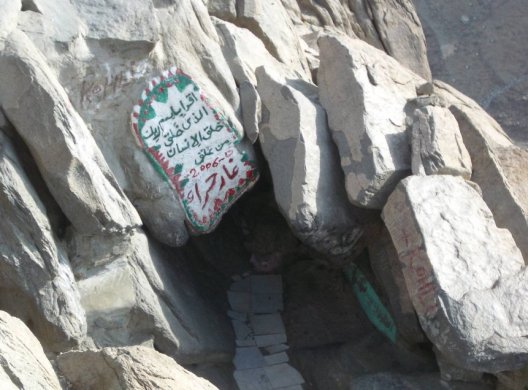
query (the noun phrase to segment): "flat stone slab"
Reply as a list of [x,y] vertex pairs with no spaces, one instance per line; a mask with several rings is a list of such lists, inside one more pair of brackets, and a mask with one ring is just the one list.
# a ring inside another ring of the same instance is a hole
[[250,275],[251,285],[251,292],[255,294],[283,294],[282,275]]
[[265,371],[274,389],[284,388],[290,386],[300,385],[304,383],[304,380],[299,372],[294,368],[288,364],[279,364],[265,367]]
[[239,292],[250,292],[251,289],[250,280],[249,278],[243,278],[232,283],[230,287],[230,291]]
[[244,347],[242,348],[236,348],[235,356],[233,360],[236,369],[239,370],[258,368],[266,366],[266,362],[258,347]]
[[285,329],[280,313],[275,313],[271,314],[255,315],[250,317],[250,323],[255,335],[271,335],[285,333]]
[[289,346],[285,344],[279,344],[275,345],[272,345],[264,348],[265,351],[269,354],[274,354],[285,351],[289,349]]
[[254,332],[245,322],[240,321],[236,320],[232,320],[232,323],[235,334],[237,345],[242,345],[240,344],[249,345],[255,345]]
[[230,319],[235,320],[241,321],[243,322],[247,320],[247,313],[243,313],[235,311],[229,310],[227,313]]
[[290,360],[286,352],[281,352],[276,354],[268,355],[264,356],[264,359],[267,365],[273,365],[277,364],[286,363]]
[[268,377],[264,368],[255,368],[257,369],[235,370],[234,375],[235,380],[240,390],[272,390],[274,389],[269,378]]
[[272,313],[280,311],[283,311],[284,307],[282,294],[270,293],[272,294],[252,294],[251,298],[252,302],[251,307],[252,312],[256,314],[267,313]]
[[278,344],[285,344],[287,340],[286,334],[277,334],[273,335],[263,335],[255,336],[255,340],[257,344],[257,346],[262,347],[266,347]]
[[250,312],[251,308],[251,294],[242,292],[236,292],[228,291],[228,300],[232,310],[239,312]]

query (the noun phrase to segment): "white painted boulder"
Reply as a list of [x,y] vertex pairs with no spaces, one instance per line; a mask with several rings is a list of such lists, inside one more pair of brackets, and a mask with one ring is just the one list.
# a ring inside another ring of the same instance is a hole
[[362,229],[354,218],[353,209],[347,200],[337,154],[326,124],[326,116],[324,110],[317,102],[318,87],[301,80],[287,80],[278,74],[268,73],[265,67],[257,69],[258,87],[266,112],[261,124],[260,137],[263,152],[269,164],[273,180],[275,197],[281,212],[297,236],[312,248],[332,256],[339,256],[350,254],[362,233]]
[[382,209],[386,199],[399,181],[411,172],[411,153],[408,141],[405,110],[408,100],[416,97],[416,87],[425,81],[405,68],[395,60],[379,50],[359,40],[344,37],[324,36],[318,40],[322,57],[318,77],[321,103],[328,113],[328,122],[334,139],[338,147],[346,180],[346,188],[349,200],[355,205],[373,209]]
[[492,373],[520,368],[528,363],[528,313],[526,309],[528,300],[528,270],[525,266],[520,252],[508,231],[496,227],[492,214],[476,190],[460,177],[438,175],[434,176],[412,176],[402,181],[388,200],[382,215],[398,253],[408,290],[422,327],[428,337],[447,360],[457,366],[475,371]]

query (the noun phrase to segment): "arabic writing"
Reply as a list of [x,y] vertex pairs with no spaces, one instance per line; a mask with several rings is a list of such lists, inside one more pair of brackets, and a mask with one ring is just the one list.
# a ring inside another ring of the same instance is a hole
[[213,107],[198,86],[190,77],[173,68],[162,76],[151,81],[132,113],[132,125],[135,136],[148,155],[152,157],[162,173],[166,177],[176,190],[189,222],[195,232],[206,232],[212,230],[232,203],[257,180],[258,174],[256,166],[248,157],[246,153],[239,150],[240,137],[229,120],[219,111]]

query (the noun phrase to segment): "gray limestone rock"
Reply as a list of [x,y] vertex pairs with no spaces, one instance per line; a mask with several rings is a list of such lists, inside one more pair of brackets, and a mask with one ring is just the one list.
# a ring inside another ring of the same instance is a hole
[[301,80],[286,80],[282,76],[267,72],[265,68],[259,68],[257,72],[259,93],[268,112],[261,125],[260,138],[262,149],[270,167],[274,185],[275,198],[283,215],[290,225],[294,233],[303,241],[315,249],[331,256],[341,256],[351,253],[363,231],[355,220],[352,207],[347,201],[335,148],[326,124],[325,110],[317,103],[317,87]]
[[396,389],[417,390],[421,389],[440,390],[448,389],[453,390],[492,390],[494,387],[490,384],[475,382],[471,383],[459,382],[447,382],[443,380],[438,373],[418,373],[405,375],[395,372],[382,372],[380,373],[370,374],[354,378],[350,383],[350,390],[359,389],[379,390]]
[[207,8],[210,15],[217,17],[221,19],[230,21],[236,19],[237,15],[236,4],[236,0],[207,0]]
[[81,302],[87,314],[88,331],[92,344],[98,347],[135,345],[153,342],[157,350],[177,359],[181,364],[228,362],[231,358],[234,342],[228,318],[200,294],[181,254],[167,253],[139,230],[126,236],[104,237],[73,237],[70,250],[78,255],[74,259],[75,270],[81,295]]
[[28,146],[51,192],[72,224],[81,232],[92,233],[107,231],[122,231],[141,224],[139,216],[121,190],[84,122],[72,105],[65,91],[48,66],[44,57],[24,33],[15,30],[0,46],[0,66],[3,70],[0,76],[0,103],[6,115]]
[[185,369],[169,357],[152,349],[139,346],[118,348],[104,348],[99,350],[73,351],[60,355],[57,360],[60,371],[70,383],[73,390],[92,389],[119,390],[123,389],[136,390],[186,390],[190,389],[203,390],[213,390],[218,388],[206,380],[197,376]]
[[421,329],[407,288],[397,252],[391,239],[389,232],[383,227],[369,245],[368,248],[370,264],[379,283],[384,291],[389,303],[388,307],[396,323],[398,334],[398,338],[402,338],[411,345],[425,341],[425,337]]
[[249,82],[246,81],[241,83],[239,87],[242,113],[242,121],[246,135],[252,143],[255,143],[259,134],[259,124],[261,120],[261,100],[255,86]]
[[42,347],[37,339],[26,326],[23,322],[0,310],[0,388],[7,390],[25,389],[44,390],[60,390],[62,388],[50,362],[46,356]]
[[422,26],[415,9],[412,0],[366,0],[367,6],[372,14],[373,23],[376,27],[381,42],[385,51],[409,69],[426,79],[431,79],[431,73],[427,57],[426,43]]
[[80,296],[70,266],[67,255],[55,236],[47,216],[47,211],[26,173],[10,140],[0,128],[0,214],[3,218],[0,227],[0,308],[23,320],[28,324],[47,349],[61,351],[78,344],[86,335],[86,325],[85,314],[80,304]]
[[508,229],[512,234],[515,241],[522,253],[526,263],[528,263],[528,201],[528,184],[526,167],[528,163],[528,153],[525,149],[515,146],[496,121],[491,117],[475,102],[452,87],[439,81],[435,81],[435,91],[447,101],[448,105],[458,122],[463,139],[472,161],[473,169],[472,180],[480,186],[484,200],[493,213],[497,226]]
[[247,0],[242,0],[237,2],[237,24],[242,27],[247,28],[260,38],[270,53],[289,68],[294,69],[300,74],[308,74],[308,66],[303,52],[301,48],[300,41],[287,12],[281,1]]
[[411,155],[406,132],[405,109],[408,100],[416,97],[416,87],[425,81],[402,66],[386,54],[359,40],[345,37],[325,36],[319,39],[321,54],[321,64],[318,74],[321,102],[328,115],[328,122],[341,157],[341,165],[345,174],[348,197],[354,205],[375,209],[382,208],[387,197],[401,179],[410,173]]
[[411,0],[392,0],[388,1],[372,0],[361,0],[351,1],[329,0],[321,1],[311,0],[283,1],[291,17],[298,34],[303,40],[305,53],[312,62],[317,63],[319,55],[316,43],[317,37],[328,32],[360,39],[389,54],[409,69],[427,79],[431,78],[426,49],[425,39],[421,24]]
[[431,176],[412,176],[402,181],[388,200],[382,215],[398,253],[408,290],[422,327],[428,337],[445,358],[454,365],[470,370],[484,372],[496,372],[520,368],[528,363],[528,314],[521,303],[528,300],[528,270],[525,266],[520,252],[508,231],[496,227],[492,214],[478,193],[460,177],[435,175]]
[[119,184],[137,209],[149,231],[156,239],[170,246],[181,246],[188,240],[188,233],[184,223],[184,214],[173,190],[153,168],[149,160],[135,143],[130,128],[130,112],[150,80],[173,65],[188,73],[206,92],[209,98],[226,113],[239,132],[243,132],[238,117],[240,109],[239,95],[230,70],[221,50],[218,37],[203,1],[148,0],[132,7],[120,0],[112,0],[105,7],[104,15],[99,17],[100,1],[37,0],[41,13],[26,12],[20,25],[46,57],[49,67],[55,72],[74,106],[84,120],[96,141]]
[[471,177],[472,170],[471,159],[462,139],[457,121],[451,112],[446,108],[435,106],[424,106],[416,109],[412,116],[412,168],[413,174],[419,175],[444,174],[457,175],[469,180]]
[[10,32],[17,26],[18,18],[20,12],[22,7],[22,3],[21,0],[0,0],[0,8],[2,12],[0,15],[0,39],[2,39],[9,35]]

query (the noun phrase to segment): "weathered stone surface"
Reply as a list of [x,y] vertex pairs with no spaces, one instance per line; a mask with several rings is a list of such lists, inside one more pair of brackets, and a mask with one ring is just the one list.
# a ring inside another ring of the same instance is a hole
[[412,0],[391,0],[387,1],[379,0],[367,0],[369,10],[372,14],[373,21],[384,49],[387,53],[396,59],[402,64],[422,77],[427,79],[431,79],[431,73],[427,57],[425,37],[423,32],[421,23],[414,7]]
[[447,100],[450,109],[457,119],[463,139],[472,160],[473,170],[472,180],[480,186],[484,200],[493,213],[497,226],[510,230],[517,245],[521,251],[526,262],[528,262],[528,201],[528,182],[525,167],[528,162],[528,155],[525,150],[514,146],[497,122],[472,100],[443,82],[435,81],[435,91]]
[[268,49],[264,44],[254,33],[249,30],[221,20],[213,19],[216,29],[217,29],[222,50],[236,82],[240,85],[244,82],[249,82],[255,86],[257,85],[257,80],[255,74],[256,69],[261,66],[283,73],[288,76],[295,77],[295,72],[283,64],[268,51]]
[[62,354],[57,358],[59,369],[70,383],[73,389],[98,389],[119,390],[123,389],[138,390],[185,390],[189,389],[206,390],[212,390],[218,388],[206,380],[198,377],[185,369],[169,357],[149,348],[143,347],[127,347],[125,348],[104,348],[100,350],[78,351],[73,351]]
[[24,320],[41,340],[45,347],[55,351],[60,351],[77,344],[82,340],[86,332],[86,322],[79,295],[66,253],[54,235],[47,215],[47,211],[24,169],[9,138],[2,130],[0,124],[0,214],[3,218],[0,227],[0,308]]
[[412,344],[423,342],[425,341],[425,336],[421,329],[407,288],[397,252],[392,241],[389,233],[386,228],[382,228],[376,235],[375,239],[371,241],[368,247],[369,258],[372,269],[389,302],[388,306],[397,326],[398,338],[403,338],[407,343]]
[[354,38],[358,38],[388,53],[402,64],[423,77],[430,79],[431,75],[429,68],[426,50],[425,39],[421,24],[416,14],[413,4],[410,0],[395,0],[389,1],[369,0],[345,2],[338,0],[327,0],[323,2],[311,0],[283,1],[290,15],[299,35],[305,43],[305,52],[310,61],[316,63],[319,57],[316,42],[319,35],[330,32],[347,35]]
[[93,233],[104,231],[116,231],[128,229],[141,223],[138,215],[122,192],[82,119],[72,106],[63,88],[53,74],[38,50],[24,33],[14,31],[0,49],[0,65],[3,71],[0,77],[0,102],[6,115],[13,124],[28,146],[51,192],[71,222],[80,232]]
[[420,389],[443,390],[447,387],[451,390],[491,390],[495,387],[490,383],[488,384],[480,382],[466,383],[468,382],[449,382],[449,384],[441,379],[440,375],[436,373],[426,373],[422,374],[418,373],[413,375],[406,375],[394,372],[384,372],[380,373],[366,375],[355,378],[350,382],[350,389],[364,389],[375,390],[398,389]]
[[407,139],[404,109],[408,100],[416,97],[416,86],[424,83],[423,79],[409,71],[384,53],[361,41],[343,37],[325,36],[319,39],[321,54],[321,64],[318,75],[321,102],[327,112],[329,125],[338,148],[346,180],[346,187],[349,199],[353,204],[364,207],[377,209],[382,208],[387,197],[399,180],[410,173],[410,150]]
[[248,29],[261,39],[270,53],[289,68],[294,69],[300,74],[308,74],[308,66],[297,35],[288,14],[281,1],[245,0],[237,1],[237,24]]
[[207,0],[207,6],[209,14],[225,20],[232,20],[236,19],[237,15],[236,4],[236,0]]
[[[48,63],[58,75],[72,102],[87,124],[120,185],[137,209],[152,235],[163,243],[173,246],[181,246],[188,240],[188,234],[184,224],[184,216],[171,188],[155,172],[146,156],[136,145],[130,131],[129,116],[138,96],[152,77],[159,76],[159,71],[174,65],[188,73],[228,115],[239,132],[243,132],[237,117],[240,104],[236,86],[218,43],[218,38],[204,3],[187,0],[183,1],[149,0],[141,3],[129,13],[120,0],[107,4],[104,17],[97,17],[98,3],[81,0],[73,2],[38,0],[42,13],[26,12],[20,26],[32,39],[46,56]],[[61,28],[56,28],[55,24],[61,24]]]
[[58,390],[62,389],[56,374],[54,371],[39,342],[27,327],[19,319],[15,318],[4,312],[0,311],[0,385],[2,389],[10,390],[19,389],[52,390]]
[[[319,348],[304,348],[298,349],[292,348],[289,353],[291,359],[303,375],[307,383],[318,389],[347,390],[370,390],[370,387],[351,387],[350,383],[356,378],[369,374],[390,371],[396,367],[403,372],[410,373],[424,373],[437,371],[436,362],[427,355],[417,353],[413,353],[406,349],[400,348],[387,339],[371,325],[367,325],[367,333],[358,337],[354,337],[347,343],[330,344]],[[382,387],[383,390],[415,389],[406,387],[401,388]],[[415,390],[423,390],[421,386]]]
[[528,132],[525,124],[528,120],[528,111],[526,107],[526,91],[528,87],[528,47],[525,43],[528,39],[528,32],[524,22],[528,16],[528,9],[524,0],[510,0],[505,7],[502,3],[490,2],[474,3],[473,0],[447,0],[440,3],[427,0],[414,0],[417,12],[424,28],[427,40],[428,57],[434,77],[456,86],[458,90],[475,100],[493,117],[519,146],[528,147]]
[[259,134],[259,124],[261,120],[261,100],[255,86],[249,82],[246,81],[241,83],[239,87],[242,113],[242,122],[247,136],[252,143],[255,143]]
[[137,232],[125,237],[78,237],[70,244],[72,252],[76,253],[75,264],[82,304],[86,311],[90,337],[96,347],[120,346],[153,342],[159,351],[173,357],[183,364],[210,362],[228,362],[231,358],[234,343],[229,321],[214,305],[200,294],[182,256],[176,253],[168,254],[141,232]]
[[317,102],[317,87],[301,80],[286,80],[279,75],[267,72],[265,68],[259,68],[257,72],[259,93],[268,114],[263,118],[260,137],[261,147],[271,169],[274,186],[275,198],[281,212],[290,225],[294,233],[303,241],[315,249],[331,256],[341,256],[351,252],[363,231],[355,220],[352,207],[347,201],[335,148],[328,131],[324,109]]
[[412,168],[413,174],[420,175],[443,174],[458,175],[469,180],[471,176],[472,170],[471,159],[462,139],[457,121],[451,112],[446,108],[438,106],[426,105],[415,110],[412,116]]
[[401,182],[389,198],[382,215],[398,252],[407,286],[422,327],[427,335],[446,359],[458,366],[475,371],[494,372],[519,368],[528,363],[528,350],[527,333],[528,315],[520,303],[528,299],[527,279],[528,273],[519,250],[507,230],[497,228],[489,209],[476,191],[461,178],[450,176],[412,176]]
[[2,12],[0,16],[0,39],[5,38],[17,25],[19,13],[22,7],[22,3],[21,0],[0,0],[0,9],[2,9]]

